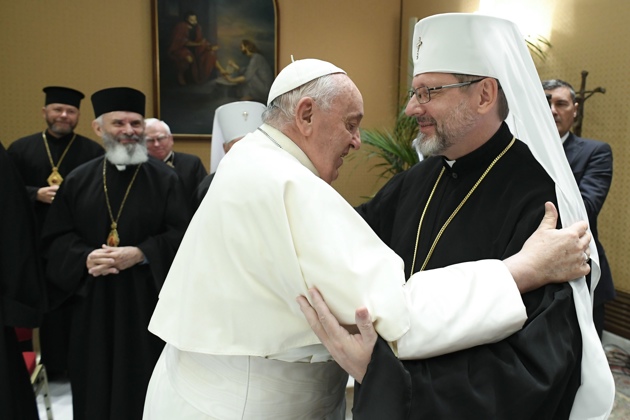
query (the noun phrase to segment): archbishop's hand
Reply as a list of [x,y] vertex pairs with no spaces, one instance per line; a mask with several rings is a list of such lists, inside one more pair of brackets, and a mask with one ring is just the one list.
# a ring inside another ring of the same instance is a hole
[[121,271],[136,265],[144,260],[144,255],[140,249],[132,246],[118,247],[111,247],[103,244],[101,249],[96,249],[89,254],[86,263],[89,273],[95,277],[113,274],[117,274]]
[[58,188],[59,190],[59,185],[51,185],[53,186],[42,187],[38,189],[36,199],[41,202],[48,204],[50,204],[54,201]]
[[87,256],[86,265],[89,274],[95,277],[104,276],[111,274],[116,274],[120,271],[114,266],[115,262],[114,258],[110,255],[108,251],[103,249],[95,249]]
[[505,260],[504,262],[513,276],[519,289],[523,293],[537,288],[549,283],[563,282],[582,277],[590,272],[590,267],[588,263],[589,255],[588,249],[591,238],[587,222],[583,221],[577,222],[567,228],[556,229],[558,214],[554,204],[548,201],[545,205],[545,214],[539,227],[525,243],[519,253]]
[[361,383],[366,372],[377,338],[377,334],[372,324],[368,310],[363,307],[356,310],[355,317],[359,332],[358,334],[349,333],[337,320],[331,312],[317,289],[312,288],[308,290],[312,301],[312,306],[304,296],[300,296],[296,299],[310,326],[323,344],[327,348],[337,363],[357,381]]

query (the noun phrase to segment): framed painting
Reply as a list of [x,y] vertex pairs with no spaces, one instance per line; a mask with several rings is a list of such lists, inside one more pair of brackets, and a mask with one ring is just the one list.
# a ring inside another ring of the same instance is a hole
[[276,72],[277,60],[277,0],[151,0],[153,16],[154,95],[154,115],[167,123],[176,137],[202,138],[211,136],[215,109],[227,103],[242,100],[258,101],[266,104],[267,95]]

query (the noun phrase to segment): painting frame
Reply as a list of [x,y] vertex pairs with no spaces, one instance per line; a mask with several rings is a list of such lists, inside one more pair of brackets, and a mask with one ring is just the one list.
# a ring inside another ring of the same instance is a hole
[[[278,27],[279,17],[277,0],[151,0],[152,25],[153,89],[154,94],[153,115],[169,124],[175,139],[196,140],[208,140],[212,138],[212,121],[214,117],[214,110],[223,104],[240,100],[253,100],[266,103],[266,96],[261,89],[254,89],[256,98],[251,96],[246,83],[232,83],[227,80],[241,80],[238,76],[246,71],[252,56],[249,43],[243,52],[243,40],[249,40],[263,60],[258,56],[258,62],[266,60],[271,72],[271,81],[278,72]],[[176,44],[186,33],[193,46]],[[197,25],[195,30],[188,20],[191,10],[196,17]],[[184,22],[188,23],[188,33]],[[189,60],[190,55],[195,66]]]

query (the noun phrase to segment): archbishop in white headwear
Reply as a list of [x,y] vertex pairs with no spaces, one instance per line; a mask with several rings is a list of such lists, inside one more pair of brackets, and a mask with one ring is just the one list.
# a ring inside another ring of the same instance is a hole
[[[527,144],[534,156],[555,182],[560,216],[565,227],[579,220],[588,220],[582,198],[558,138],[558,134],[536,69],[521,32],[513,22],[501,18],[477,14],[452,13],[427,17],[416,24],[411,47],[414,64],[414,75],[433,72],[464,74],[496,78],[500,83],[508,102],[510,113],[506,121],[515,136]],[[598,256],[594,241],[590,243],[590,255],[592,260],[591,293],[583,277],[571,282],[578,320],[581,329],[583,346],[581,367],[582,381],[576,396],[571,413],[571,419],[604,419],[610,413],[614,399],[614,382],[600,341],[593,326],[592,315],[592,294],[598,282],[600,273]]]
[[262,114],[266,108],[264,104],[258,102],[248,101],[239,101],[226,104],[219,107],[215,110],[215,115],[213,121],[213,127],[211,147],[210,166],[210,173],[216,172],[219,163],[226,153],[223,145],[243,137],[247,134],[253,131],[262,124]]

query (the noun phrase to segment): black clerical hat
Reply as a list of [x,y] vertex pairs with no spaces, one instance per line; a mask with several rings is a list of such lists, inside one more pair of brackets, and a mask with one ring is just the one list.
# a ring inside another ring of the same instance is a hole
[[126,87],[117,87],[100,90],[96,92],[90,97],[93,105],[95,116],[97,118],[106,113],[117,111],[124,111],[138,113],[144,117],[145,111],[145,95],[141,92],[135,89]]
[[79,108],[81,100],[85,97],[83,93],[77,90],[65,87],[55,86],[50,86],[43,88],[43,92],[45,92],[46,96],[45,101],[45,105],[48,105],[52,103],[57,103],[69,105]]

